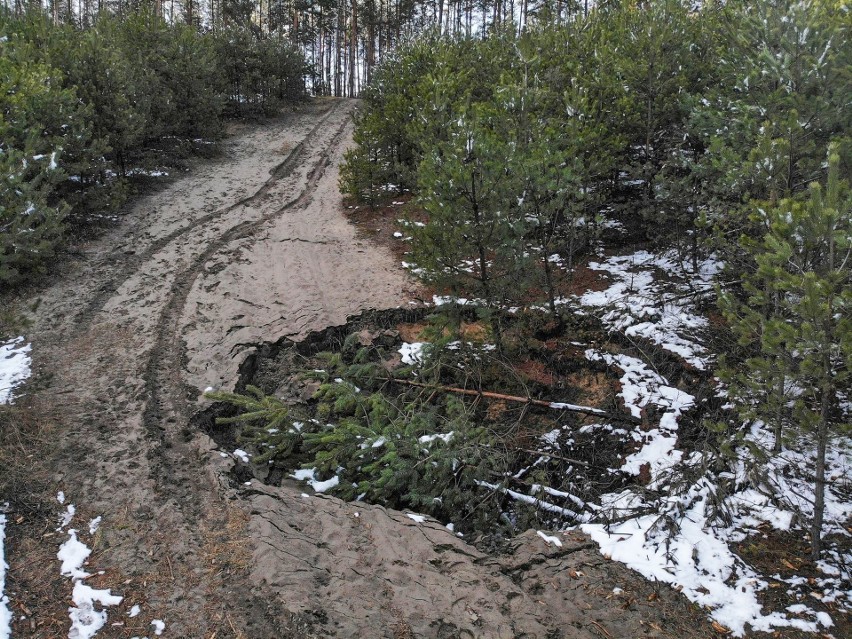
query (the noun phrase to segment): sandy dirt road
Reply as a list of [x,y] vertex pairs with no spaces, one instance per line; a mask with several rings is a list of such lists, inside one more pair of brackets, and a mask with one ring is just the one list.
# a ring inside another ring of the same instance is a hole
[[[565,534],[562,547],[551,546],[533,532],[517,539],[514,553],[497,559],[474,550],[436,522],[417,523],[401,512],[304,493],[301,486],[236,485],[228,472],[235,462],[191,424],[205,387],[233,389],[239,366],[258,344],[338,324],[359,310],[405,305],[415,286],[389,255],[360,239],[341,213],[337,166],[351,141],[353,101],[320,101],[277,121],[238,132],[226,145],[225,158],[205,163],[157,193],[137,200],[115,230],[87,246],[72,272],[42,293],[32,332],[38,383],[33,385],[33,405],[60,415],[56,450],[46,457],[52,485],[87,514],[103,516],[89,568],[106,572],[95,584],[125,595],[126,602],[109,612],[111,622],[98,637],[129,637],[151,632],[125,616],[130,604],[143,602],[145,615],[166,621],[166,637],[576,637],[707,636],[686,626],[697,618],[671,591],[657,592],[634,574],[603,559],[583,535]],[[50,533],[37,543],[17,537],[14,524],[8,531],[12,605],[27,601],[24,561],[54,561],[59,537]],[[65,636],[34,622],[40,611],[15,626],[15,636]],[[58,577],[58,565],[45,565],[38,575],[55,575],[58,591],[71,588]],[[674,610],[677,621],[660,619]]]

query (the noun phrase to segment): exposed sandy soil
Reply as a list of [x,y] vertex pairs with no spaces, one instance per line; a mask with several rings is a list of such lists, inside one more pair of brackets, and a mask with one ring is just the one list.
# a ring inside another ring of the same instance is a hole
[[[205,386],[233,389],[239,366],[258,344],[340,323],[359,310],[406,305],[415,287],[390,254],[360,238],[342,214],[336,166],[351,138],[353,101],[322,101],[274,122],[242,130],[227,143],[225,158],[201,163],[189,175],[130,206],[120,226],[87,246],[61,279],[42,292],[31,332],[36,374],[25,409],[50,419],[48,438],[30,461],[32,472],[46,477],[46,495],[61,490],[89,515],[104,515],[88,570],[106,572],[90,582],[128,597],[120,607],[110,609],[110,622],[98,637],[132,637],[152,630],[125,617],[131,603],[143,603],[144,619],[164,619],[167,637],[578,637],[709,637],[714,633],[702,614],[669,589],[658,589],[622,566],[605,560],[582,534],[566,534],[559,549],[530,532],[514,540],[512,552],[496,558],[475,550],[436,522],[415,523],[404,514],[369,505],[303,493],[303,486],[237,485],[229,473],[234,459],[221,456],[213,441],[190,425]],[[14,623],[14,637],[67,637],[66,613],[71,585],[60,574],[55,552],[63,537],[53,533],[55,513],[10,517],[7,546],[11,608],[28,618]]]

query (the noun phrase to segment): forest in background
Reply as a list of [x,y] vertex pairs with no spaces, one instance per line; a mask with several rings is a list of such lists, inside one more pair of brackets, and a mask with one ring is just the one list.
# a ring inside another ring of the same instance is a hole
[[195,152],[206,153],[221,131],[222,117],[271,114],[284,102],[307,94],[357,97],[372,81],[376,70],[401,42],[411,41],[424,32],[482,37],[501,27],[522,32],[533,20],[565,22],[589,11],[588,3],[508,1],[318,0],[253,0],[165,1],[60,0],[48,2],[3,1],[0,10],[0,51],[3,57],[2,127],[4,156],[0,168],[8,186],[0,196],[0,283],[16,286],[43,268],[70,229],[106,220],[126,198],[128,178],[162,174],[169,162]]
[[93,25],[101,15],[111,15],[121,18],[141,12],[149,12],[171,24],[186,24],[201,32],[213,33],[238,27],[248,29],[258,39],[288,40],[303,50],[308,66],[305,77],[313,94],[355,97],[370,83],[377,67],[399,44],[428,31],[449,35],[482,36],[497,28],[510,28],[522,33],[530,24],[550,21],[559,24],[587,14],[596,5],[619,5],[611,0],[596,3],[585,0],[226,0],[49,0],[42,1],[2,0],[6,10],[17,17],[34,10],[44,15],[53,23],[85,28]]
[[[428,514],[482,548],[495,551],[520,530],[535,529],[546,544],[560,545],[547,531],[579,526],[614,560],[657,565],[647,578],[672,583],[738,635],[748,623],[825,629],[849,616],[851,485],[847,474],[852,412],[852,199],[850,195],[850,13],[847,1],[693,3],[662,1],[583,4],[417,4],[409,15],[391,3],[370,14],[368,3],[286,5],[278,21],[270,4],[223,5],[66,3],[32,7],[10,4],[0,20],[0,286],[28,284],[51,260],[66,236],[111,218],[136,181],[154,177],[215,146],[227,117],[268,115],[304,93],[362,95],[353,148],[346,157],[341,185],[354,201],[348,214],[390,229],[408,269],[439,294],[421,307],[368,315],[294,343],[281,340],[252,379],[239,378],[237,393],[214,392],[210,430],[225,451],[240,445],[233,477],[279,483],[288,476],[338,496],[408,510],[417,524]],[[767,617],[755,601],[758,590],[775,599]],[[754,602],[755,616],[744,620],[730,610]]]
[[[545,307],[556,324],[575,321],[576,302],[567,294],[577,265],[597,254],[601,234],[613,223],[624,227],[634,246],[677,250],[684,277],[695,279],[695,288],[684,295],[703,301],[717,318],[712,337],[718,355],[719,392],[728,400],[727,410],[702,417],[721,458],[740,459],[738,451],[750,449],[755,457],[745,465],[762,475],[786,446],[815,450],[814,466],[807,471],[814,496],[809,520],[813,559],[819,558],[829,441],[849,433],[852,347],[852,204],[848,180],[852,166],[852,26],[849,4],[828,0],[695,3],[664,1],[604,3],[566,19],[545,13],[518,28],[515,23],[494,29],[485,37],[433,31],[399,48],[367,87],[355,134],[356,148],[347,153],[341,185],[354,199],[376,207],[411,192],[410,248],[405,258],[410,270],[441,293],[466,300],[489,325],[489,339],[510,362],[524,357],[526,340],[542,332],[536,320],[526,327],[511,309]],[[725,265],[711,287],[701,276],[706,260]],[[758,445],[753,439],[754,425],[770,434]]]
[[235,26],[212,34],[180,22],[171,24],[147,10],[119,17],[107,11],[87,26],[54,22],[38,9],[19,16],[0,9],[0,274],[0,285],[19,285],[44,269],[69,232],[79,232],[107,222],[128,196],[130,180],[162,176],[180,168],[188,156],[213,152],[226,118],[275,114],[282,105],[305,96],[305,60],[298,48],[290,40],[260,39],[246,26]]

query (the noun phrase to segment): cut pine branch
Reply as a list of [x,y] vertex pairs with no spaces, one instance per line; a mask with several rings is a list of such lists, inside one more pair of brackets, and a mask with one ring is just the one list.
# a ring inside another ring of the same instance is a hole
[[431,390],[506,401],[546,407],[552,409],[602,417],[612,421],[626,423],[641,424],[641,419],[629,415],[612,413],[598,408],[559,402],[553,402],[526,397],[486,391],[430,384],[408,380],[392,378],[388,381]]

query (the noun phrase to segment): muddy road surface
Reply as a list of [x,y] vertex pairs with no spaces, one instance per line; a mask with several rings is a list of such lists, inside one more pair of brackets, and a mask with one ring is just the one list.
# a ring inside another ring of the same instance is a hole
[[[97,637],[154,636],[153,618],[166,623],[162,636],[195,638],[366,637],[612,638],[710,636],[701,616],[671,591],[655,589],[633,573],[602,558],[592,543],[577,533],[563,534],[561,548],[530,532],[515,540],[512,552],[498,557],[480,553],[435,521],[418,522],[397,511],[315,495],[295,482],[276,487],[233,481],[234,458],[191,424],[206,388],[233,389],[240,365],[260,344],[340,323],[360,310],[407,305],[415,286],[388,253],[359,238],[342,213],[337,166],[351,141],[353,101],[318,101],[274,122],[241,128],[226,144],[224,158],[200,163],[191,173],[128,207],[120,226],[88,245],[60,280],[41,293],[32,328],[35,373],[27,410],[53,416],[52,441],[32,466],[47,468],[48,492],[62,491],[83,517],[103,516],[99,530],[84,537],[94,551],[89,559],[90,584],[124,596]],[[34,524],[32,515],[10,519],[7,545],[10,605],[16,616],[12,636],[68,637],[69,579],[60,576],[56,552],[66,533],[55,533],[55,514]],[[138,603],[141,615],[127,616]]]

